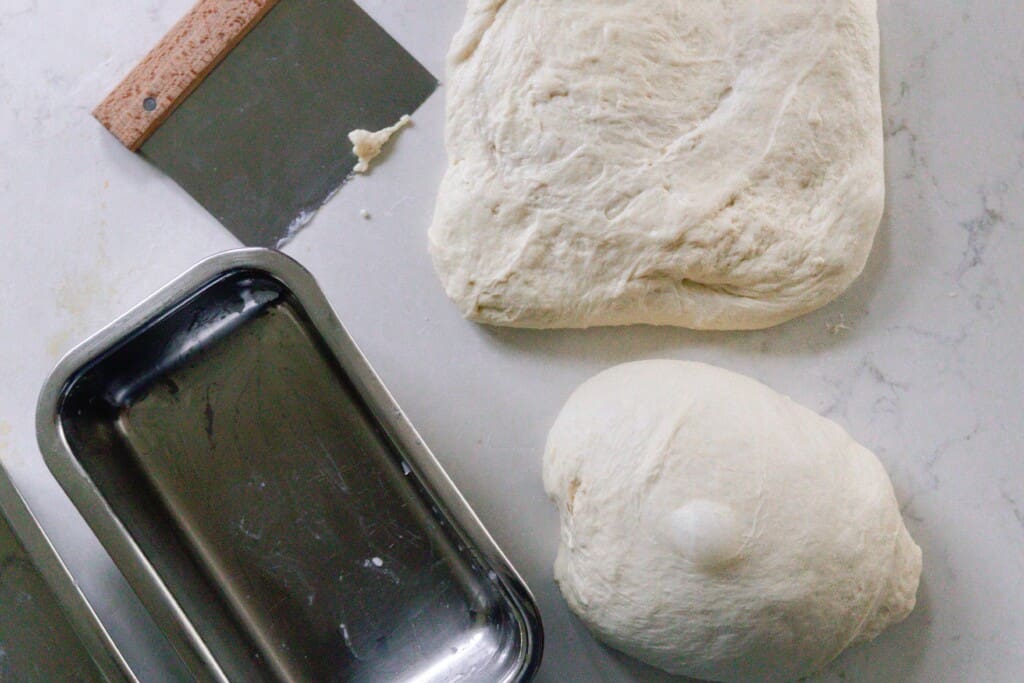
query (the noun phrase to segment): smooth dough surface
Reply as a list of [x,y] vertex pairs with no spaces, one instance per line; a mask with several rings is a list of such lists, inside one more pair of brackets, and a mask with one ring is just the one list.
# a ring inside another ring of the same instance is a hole
[[886,627],[905,618],[913,610],[921,569],[921,552],[904,526],[889,477],[876,457],[835,424],[752,379],[708,365],[675,361],[644,361],[613,367],[581,385],[567,402],[550,432],[544,458],[544,484],[561,514],[561,539],[554,575],[569,606],[599,638],[614,648],[673,673],[724,682],[790,681],[820,669],[849,645],[876,637]]
[[705,329],[755,329],[777,324],[823,305],[845,290],[862,271],[882,215],[884,191],[876,0],[469,0],[466,18],[451,47],[448,66],[446,135],[449,160],[429,234],[431,254],[444,288],[467,318],[490,324],[542,328],[650,323]]

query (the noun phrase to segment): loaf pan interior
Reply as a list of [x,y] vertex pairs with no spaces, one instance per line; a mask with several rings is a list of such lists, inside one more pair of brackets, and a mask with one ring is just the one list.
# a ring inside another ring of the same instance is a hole
[[232,681],[515,681],[531,665],[523,661],[530,629],[521,610],[479,548],[454,524],[446,501],[438,498],[417,474],[419,454],[397,440],[342,365],[290,287],[269,273],[241,268],[210,280],[121,340],[70,380],[60,403],[58,423],[72,455],[225,674]]

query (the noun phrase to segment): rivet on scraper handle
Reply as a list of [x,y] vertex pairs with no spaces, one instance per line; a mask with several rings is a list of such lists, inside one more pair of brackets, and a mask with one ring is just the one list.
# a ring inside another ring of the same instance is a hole
[[279,0],[200,0],[197,5],[170,30],[157,45],[93,111],[93,115],[131,151],[137,151],[151,134],[268,12]]

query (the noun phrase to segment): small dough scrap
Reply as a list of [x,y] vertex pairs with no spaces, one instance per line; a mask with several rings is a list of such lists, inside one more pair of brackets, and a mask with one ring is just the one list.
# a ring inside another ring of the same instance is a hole
[[584,383],[572,394],[549,433],[544,459],[544,485],[561,514],[561,541],[553,571],[566,602],[598,638],[614,648],[674,674],[727,683],[792,681],[817,671],[852,644],[874,638],[888,626],[905,618],[913,610],[923,561],[903,522],[890,480],[880,461],[836,424],[749,378],[705,364],[674,361],[641,361],[613,367]]
[[862,273],[882,215],[884,199],[883,134],[879,84],[879,37],[876,0],[735,0],[731,2],[644,0],[469,0],[464,24],[451,44],[448,61],[446,142],[450,165],[441,184],[429,238],[434,265],[446,292],[466,318],[487,324],[535,328],[582,327],[644,323],[706,329],[754,329],[775,325],[822,306],[843,292]]
[[383,148],[396,133],[411,122],[411,118],[407,115],[403,115],[398,122],[391,126],[375,132],[362,129],[357,129],[350,132],[348,137],[353,146],[353,153],[358,157],[359,161],[353,170],[357,173],[365,173],[369,170],[370,162],[380,155]]

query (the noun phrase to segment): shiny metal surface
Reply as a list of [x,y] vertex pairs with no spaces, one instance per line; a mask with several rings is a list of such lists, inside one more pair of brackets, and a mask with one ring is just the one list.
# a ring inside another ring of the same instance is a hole
[[142,146],[141,154],[169,175],[247,246],[276,246],[345,183],[357,162],[346,134],[355,128],[377,130],[393,124],[404,114],[412,115],[437,87],[438,81],[352,0],[289,0],[278,3]]
[[542,644],[541,624],[529,592],[344,331],[309,274],[284,255],[263,250],[239,250],[207,260],[70,355],[60,364],[41,396],[38,417],[40,443],[52,469],[198,680],[279,681],[495,682],[529,680],[539,661]]
[[110,683],[136,680],[121,657],[2,467],[0,467],[0,683]]

